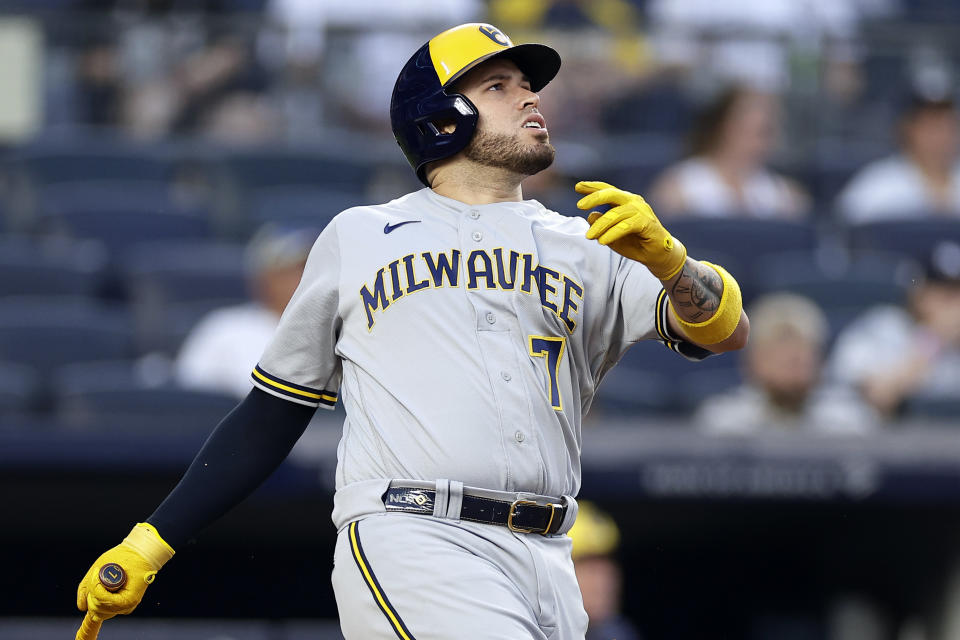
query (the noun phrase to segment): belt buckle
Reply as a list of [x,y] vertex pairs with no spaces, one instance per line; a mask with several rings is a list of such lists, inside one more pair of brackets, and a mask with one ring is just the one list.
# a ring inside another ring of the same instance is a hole
[[511,503],[508,513],[507,526],[509,530],[519,533],[532,533],[537,531],[537,528],[526,528],[518,527],[513,524],[513,520],[515,515],[515,511],[518,506],[523,505],[538,506],[538,504],[534,501],[518,499]]

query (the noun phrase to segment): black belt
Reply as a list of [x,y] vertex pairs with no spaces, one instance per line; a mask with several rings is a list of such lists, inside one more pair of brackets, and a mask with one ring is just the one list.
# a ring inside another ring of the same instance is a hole
[[[553,503],[541,505],[533,501],[520,499],[512,501],[499,500],[473,495],[463,494],[459,518],[465,521],[506,526],[512,531],[523,533],[553,534],[559,530],[566,512],[566,505]],[[383,500],[386,510],[432,515],[434,510],[435,490],[404,487],[391,487],[384,493]]]

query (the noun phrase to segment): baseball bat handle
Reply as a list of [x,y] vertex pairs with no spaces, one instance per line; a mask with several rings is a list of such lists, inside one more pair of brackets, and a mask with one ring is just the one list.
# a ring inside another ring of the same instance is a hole
[[[123,568],[117,563],[110,562],[102,565],[98,573],[98,579],[103,588],[112,593],[119,591],[126,585],[127,575]],[[102,624],[102,619],[95,617],[93,612],[87,611],[75,640],[96,640]]]
[[93,613],[87,612],[79,629],[76,635],[76,640],[96,640],[102,624],[102,620],[95,618]]

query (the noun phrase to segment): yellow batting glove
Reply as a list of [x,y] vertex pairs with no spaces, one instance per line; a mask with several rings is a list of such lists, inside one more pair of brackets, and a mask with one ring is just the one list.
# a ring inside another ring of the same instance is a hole
[[668,280],[678,273],[686,263],[687,251],[683,244],[671,236],[663,226],[651,208],[641,196],[622,190],[604,182],[594,181],[581,181],[574,186],[577,193],[588,194],[577,203],[578,209],[587,210],[606,204],[614,206],[605,213],[594,211],[586,218],[591,225],[586,234],[586,239],[595,240],[622,255],[643,264],[659,279]]
[[[148,585],[152,583],[158,570],[174,555],[174,551],[160,536],[152,525],[139,522],[121,544],[102,554],[89,569],[79,585],[77,595],[77,607],[82,611],[88,611],[101,621],[119,614],[130,614],[140,602]],[[126,584],[116,592],[109,592],[99,580],[100,567],[108,563],[117,563],[127,574]]]

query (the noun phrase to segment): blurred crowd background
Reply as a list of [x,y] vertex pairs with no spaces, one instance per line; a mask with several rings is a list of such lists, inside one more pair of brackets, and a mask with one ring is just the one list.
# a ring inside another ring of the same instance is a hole
[[[960,2],[952,0],[679,0],[0,0],[0,471],[7,510],[29,509],[1,534],[11,564],[25,572],[29,561],[11,546],[50,547],[49,525],[72,518],[73,540],[42,565],[57,576],[57,601],[38,595],[51,586],[33,577],[29,594],[2,587],[0,636],[37,638],[69,628],[72,588],[96,550],[153,510],[214,424],[251,388],[247,378],[297,283],[311,242],[333,216],[349,206],[385,201],[420,187],[390,133],[388,104],[396,73],[416,47],[441,30],[469,20],[492,22],[518,42],[541,41],[556,47],[564,60],[559,77],[541,92],[541,107],[558,153],[555,166],[525,183],[524,194],[563,214],[576,216],[574,182],[597,178],[643,195],[691,255],[725,265],[740,281],[753,328],[748,349],[692,364],[659,343],[637,345],[603,381],[584,429],[584,493],[618,518],[621,530],[603,550],[607,606],[621,618],[603,637],[954,640],[960,638],[960,574],[956,573],[960,482]],[[247,574],[264,573],[281,545],[301,545],[317,558],[299,569],[319,574],[317,589],[252,612],[249,591],[210,581],[208,609],[173,588],[151,612],[165,622],[126,628],[126,637],[238,637],[337,637],[326,567],[333,538],[327,518],[338,419],[322,415],[290,462],[234,519],[212,529],[203,553],[181,563],[223,572],[243,556]],[[168,627],[177,616],[224,619],[215,626]],[[242,545],[262,541],[260,565]],[[285,533],[298,516],[311,535]]]

